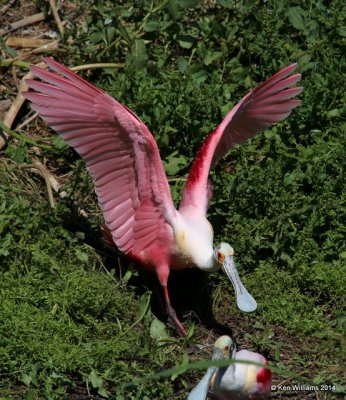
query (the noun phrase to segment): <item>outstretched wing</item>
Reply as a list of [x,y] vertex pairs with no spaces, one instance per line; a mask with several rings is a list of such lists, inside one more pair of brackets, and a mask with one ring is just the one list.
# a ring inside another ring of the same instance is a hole
[[89,83],[52,58],[44,59],[49,68],[61,75],[35,67],[30,68],[34,75],[44,81],[27,80],[29,87],[34,90],[22,94],[31,102],[32,108],[53,128],[82,156],[93,179],[99,203],[103,212],[106,224],[111,232],[114,241],[120,250],[135,256],[141,255],[159,239],[170,234],[175,212],[168,183],[164,172],[156,142],[146,126],[135,114],[102,91]]
[[220,125],[206,138],[194,160],[184,191],[180,209],[193,206],[196,212],[205,214],[208,206],[208,180],[209,170],[233,147],[272,125],[286,118],[294,108],[300,104],[300,100],[292,99],[303,91],[302,87],[290,87],[299,81],[302,75],[298,74],[290,75],[296,68],[297,64],[292,64],[277,73],[246,95],[226,116]]

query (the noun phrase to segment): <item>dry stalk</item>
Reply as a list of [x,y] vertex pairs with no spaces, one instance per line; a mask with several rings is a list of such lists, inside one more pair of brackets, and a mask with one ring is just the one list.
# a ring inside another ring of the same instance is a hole
[[5,14],[8,10],[9,9],[12,7],[17,0],[11,0],[7,3],[9,4],[4,5],[0,10],[0,14]]
[[29,38],[25,38],[13,36],[11,36],[6,40],[6,44],[11,47],[28,48],[34,48],[41,47],[50,43],[52,41],[48,39]]
[[45,53],[50,52],[54,52],[58,50],[59,46],[59,40],[49,41],[48,43],[41,46],[33,49],[29,51],[20,53],[20,54],[10,60],[6,60],[9,62],[11,61],[13,62],[18,60],[22,60],[27,58],[33,54]]
[[53,191],[58,192],[60,188],[60,184],[57,180],[39,160],[34,160],[36,161],[32,164],[19,164],[18,167],[24,169],[28,169],[32,172],[37,173],[43,177],[45,181],[47,189],[49,201],[51,208],[55,208],[55,200],[53,195]]
[[52,10],[53,15],[60,33],[61,35],[62,37],[64,33],[64,28],[60,18],[58,12],[55,2],[55,0],[49,0],[49,3]]
[[23,128],[29,124],[39,116],[37,115],[39,114],[35,113],[34,114],[21,123],[17,128],[18,131],[22,130]]
[[[9,128],[11,128],[14,121],[17,115],[25,100],[25,99],[20,92],[28,90],[28,87],[25,81],[27,79],[31,79],[34,77],[31,71],[25,75],[21,81],[19,88],[19,92],[15,100],[12,104],[3,121],[5,125]],[[0,136],[0,151],[7,143],[8,135],[4,133],[4,134]],[[38,66],[43,68],[47,68],[45,63],[39,63]]]
[[94,63],[92,64],[86,64],[73,67],[69,68],[73,71],[78,71],[90,69],[105,68],[122,68],[126,65],[123,63]]
[[4,29],[0,29],[0,35],[4,35],[4,34],[12,32],[18,29],[44,20],[44,14],[41,12],[24,18],[20,20],[10,24],[10,28],[8,30]]

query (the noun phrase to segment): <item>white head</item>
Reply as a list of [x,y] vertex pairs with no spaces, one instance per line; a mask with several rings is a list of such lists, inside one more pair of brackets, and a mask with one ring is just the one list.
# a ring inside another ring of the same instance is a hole
[[218,359],[222,358],[226,359],[230,357],[230,354],[234,347],[235,347],[234,343],[230,337],[226,335],[223,335],[216,340],[214,344],[214,350],[215,352],[219,351],[222,357],[217,357],[213,356],[213,359]]
[[223,264],[224,260],[226,256],[234,256],[234,251],[233,247],[228,244],[229,243],[221,242],[214,250],[216,258],[217,258],[220,264]]
[[[197,385],[191,392],[188,397],[188,400],[206,400],[208,396],[209,386],[213,387],[215,379],[219,370],[217,367],[210,367],[199,383]],[[214,345],[214,349],[213,353],[212,360],[217,360],[228,359],[230,354],[231,349],[233,349],[234,344],[232,340],[229,336],[222,336],[217,339]]]

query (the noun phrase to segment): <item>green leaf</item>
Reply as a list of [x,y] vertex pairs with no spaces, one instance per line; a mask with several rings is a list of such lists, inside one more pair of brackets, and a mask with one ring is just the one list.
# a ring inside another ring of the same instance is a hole
[[342,112],[341,109],[333,109],[328,111],[327,110],[326,114],[329,119],[333,118],[338,117],[341,113]]
[[223,52],[215,52],[208,51],[207,55],[204,58],[204,64],[208,66],[209,65],[211,64],[215,61],[221,58],[223,54],[221,53]]
[[97,372],[93,369],[89,375],[89,379],[93,388],[98,389],[98,394],[99,394],[104,397],[108,398],[109,396],[104,386],[104,382],[102,378],[102,377],[99,376]]
[[148,312],[148,306],[150,299],[151,296],[150,293],[145,293],[140,297],[139,302],[138,316],[142,316]]
[[217,1],[222,7],[229,8],[233,8],[235,3],[234,4],[234,0],[217,0]]
[[[35,400],[37,399],[36,392],[35,390],[28,390],[26,394],[25,395],[25,400]],[[11,400],[8,398],[2,398],[1,396],[0,400]]]
[[52,144],[58,149],[68,148],[69,147],[67,143],[61,136],[57,135],[53,137]]
[[292,26],[299,30],[305,30],[306,24],[305,26],[304,15],[305,14],[304,11],[299,7],[291,7],[288,12],[288,19]]
[[17,57],[18,55],[18,53],[12,48],[6,44],[2,37],[0,37],[0,48],[2,48],[6,50],[8,54],[12,57]]
[[178,38],[178,42],[181,47],[186,49],[190,49],[194,44],[196,42],[196,38],[190,35],[179,35]]
[[178,4],[178,0],[169,0],[168,4],[167,9],[170,15],[173,20],[177,20],[181,16],[181,12],[180,12]]
[[184,58],[182,57],[178,57],[176,63],[177,61],[177,65],[180,72],[185,73],[189,65],[188,61]]
[[89,259],[88,254],[78,249],[75,250],[76,256],[80,261],[84,262],[88,262]]
[[192,78],[195,82],[199,84],[207,80],[208,78],[208,73],[206,71],[202,70],[197,72],[196,72],[191,75]]
[[150,328],[150,335],[154,340],[159,341],[168,338],[169,336],[166,329],[166,325],[162,322],[155,318],[151,323]]
[[283,182],[283,186],[285,187],[291,185],[292,183],[296,178],[295,174],[293,173],[289,173],[285,174]]
[[21,381],[27,386],[29,386],[31,382],[31,377],[27,374],[23,373],[21,377]]
[[121,36],[122,36],[130,47],[130,43],[131,45],[132,40],[130,36],[130,35],[127,30],[118,20],[118,25],[117,27]]
[[232,108],[233,108],[234,104],[234,103],[230,101],[225,104],[220,108],[221,112],[221,115],[223,119]]
[[115,27],[111,26],[106,29],[106,37],[107,43],[108,43],[112,42],[115,38],[116,34],[117,31]]
[[134,66],[136,70],[140,70],[146,67],[148,59],[147,51],[145,43],[143,39],[136,39],[131,47],[131,64]]
[[103,380],[94,369],[93,369],[89,375],[89,378],[90,382],[94,389],[95,388],[99,388],[103,386]]
[[104,32],[96,32],[90,35],[90,43],[95,44],[101,43],[104,39]]
[[188,165],[189,161],[185,156],[181,155],[179,155],[177,151],[175,151],[172,153],[163,161],[165,169],[167,175],[176,175],[180,170]]
[[126,285],[128,281],[129,281],[133,274],[132,271],[128,270],[125,274],[123,278],[122,279],[122,280]]
[[99,389],[98,387],[98,394],[104,397],[109,398],[109,396],[106,389],[104,387],[100,387]]
[[189,69],[189,71],[193,80],[194,81],[199,84],[203,82],[208,79],[208,73],[202,64],[196,63],[192,65],[191,65]]
[[[187,354],[185,352],[183,355],[183,359],[182,363],[178,366],[177,367],[184,371],[184,370],[188,369],[189,363],[189,359]],[[180,374],[180,372],[178,370],[177,373],[173,373],[171,377],[171,380],[174,381]]]
[[10,251],[12,239],[13,238],[12,234],[8,232],[4,237],[0,237],[0,255],[7,256],[10,254]]
[[161,24],[158,22],[146,22],[143,28],[145,32],[152,32],[161,30]]
[[337,30],[338,34],[342,37],[346,37],[346,27],[344,26],[337,28]]
[[186,340],[186,341],[190,341],[188,340],[192,339],[193,336],[195,331],[195,327],[193,324],[189,329],[187,333]]
[[198,5],[199,1],[197,0],[179,0],[178,2],[178,6],[185,9],[192,8]]
[[18,163],[22,163],[28,160],[28,149],[26,145],[27,144],[22,143],[16,147],[12,145],[10,145],[6,148],[5,153],[8,156]]

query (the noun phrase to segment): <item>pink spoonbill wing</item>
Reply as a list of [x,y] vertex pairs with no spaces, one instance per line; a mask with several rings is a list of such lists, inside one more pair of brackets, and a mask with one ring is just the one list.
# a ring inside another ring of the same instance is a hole
[[286,118],[294,108],[300,104],[300,100],[293,98],[303,91],[303,87],[291,87],[300,80],[301,74],[290,75],[298,64],[292,64],[277,73],[246,95],[226,116],[222,122],[204,141],[194,160],[184,191],[180,209],[192,206],[198,212],[202,214],[206,213],[210,196],[210,191],[208,187],[208,180],[209,170],[233,147],[272,125]]
[[35,67],[31,69],[35,76],[43,81],[27,80],[28,86],[34,90],[22,94],[31,101],[33,109],[52,127],[82,156],[93,179],[99,203],[103,212],[107,226],[111,232],[114,241],[120,250],[145,259],[144,255],[157,240],[171,239],[172,233],[171,222],[176,212],[172,201],[169,187],[155,140],[143,122],[132,112],[105,93],[51,58],[44,58],[48,67],[56,73]]

